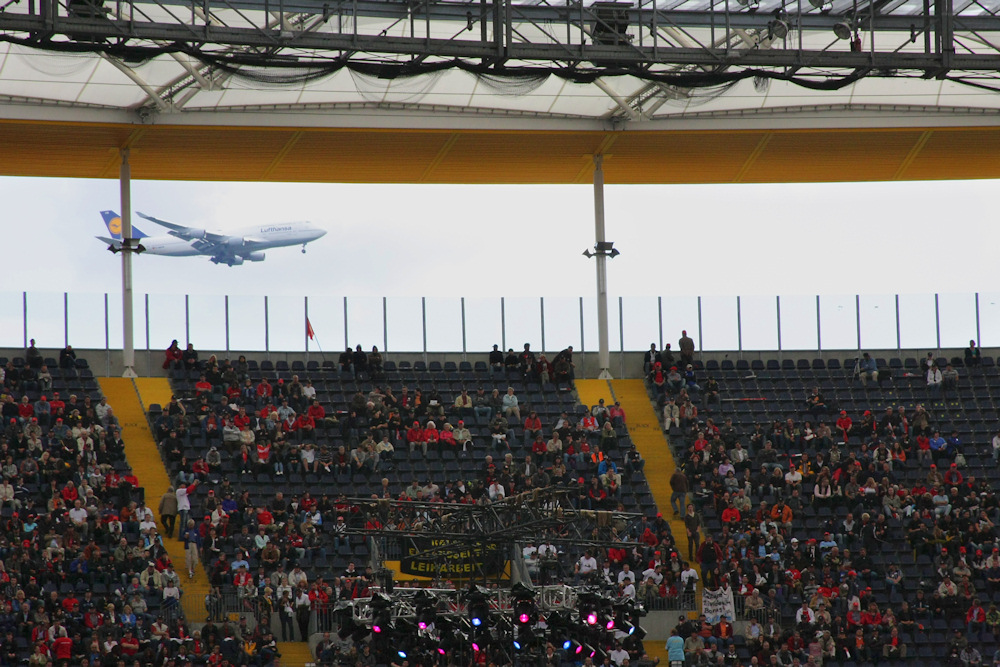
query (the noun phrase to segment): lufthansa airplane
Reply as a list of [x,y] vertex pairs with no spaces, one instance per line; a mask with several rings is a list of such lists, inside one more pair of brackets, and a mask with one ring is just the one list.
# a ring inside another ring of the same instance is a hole
[[[307,222],[295,222],[259,225],[236,230],[231,234],[218,233],[171,223],[137,212],[140,217],[168,229],[168,234],[160,236],[149,236],[133,226],[133,239],[140,239],[145,252],[156,255],[171,256],[208,256],[213,263],[237,266],[247,262],[259,262],[265,259],[264,249],[302,245],[302,253],[306,253],[305,245],[324,236],[327,232]],[[110,250],[116,251],[122,249],[121,217],[115,211],[102,211],[101,214],[111,237],[96,237],[109,245]]]

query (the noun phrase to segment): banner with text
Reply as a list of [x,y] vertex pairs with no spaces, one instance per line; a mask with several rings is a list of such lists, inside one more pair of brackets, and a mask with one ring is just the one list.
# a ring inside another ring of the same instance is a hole
[[484,575],[491,576],[503,572],[506,560],[496,544],[458,544],[453,541],[429,538],[415,538],[407,540],[406,552],[400,562],[400,572],[407,574],[430,577],[452,578],[466,578]]
[[714,624],[718,622],[722,616],[726,616],[731,620],[735,620],[735,607],[732,587],[727,587],[712,591],[707,588],[703,588],[702,613],[706,616],[706,620],[710,623]]

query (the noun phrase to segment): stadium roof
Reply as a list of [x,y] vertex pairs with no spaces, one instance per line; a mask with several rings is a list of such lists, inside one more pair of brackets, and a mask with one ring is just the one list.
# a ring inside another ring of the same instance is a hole
[[631,3],[501,0],[218,2],[52,0],[0,3],[0,144],[6,148],[0,172],[10,175],[116,177],[118,148],[131,147],[133,177],[163,179],[391,182],[584,182],[590,179],[590,155],[603,152],[608,183],[818,181],[999,177],[1000,63],[1000,0],[641,0]]

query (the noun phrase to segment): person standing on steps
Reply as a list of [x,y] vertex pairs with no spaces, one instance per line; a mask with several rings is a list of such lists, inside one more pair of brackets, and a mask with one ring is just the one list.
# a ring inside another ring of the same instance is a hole
[[686,475],[680,469],[676,469],[670,479],[670,485],[672,490],[670,502],[675,516],[680,516],[687,506],[687,496],[689,489],[689,483]]
[[185,559],[190,579],[194,579],[195,569],[199,559],[199,555],[202,538],[198,529],[193,519],[188,519],[186,528],[180,536],[185,548]]
[[190,495],[194,493],[199,483],[197,479],[187,486],[178,486],[175,492],[178,512],[180,519],[181,530],[183,531],[187,525],[188,517],[191,508]]
[[295,596],[295,612],[296,620],[300,631],[301,641],[309,643],[309,629],[311,613],[311,602],[308,589],[303,581],[298,589]]
[[159,505],[159,510],[160,518],[165,530],[166,535],[169,539],[173,537],[178,511],[178,501],[177,496],[173,487],[168,487],[167,491],[161,498]]
[[686,513],[684,517],[684,521],[688,539],[688,556],[690,561],[695,560],[695,555],[698,551],[700,542],[700,529],[701,521],[696,513],[693,504],[688,504]]

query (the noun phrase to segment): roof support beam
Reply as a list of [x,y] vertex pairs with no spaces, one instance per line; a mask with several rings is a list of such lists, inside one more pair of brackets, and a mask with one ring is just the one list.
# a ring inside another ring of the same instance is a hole
[[103,57],[128,77],[146,93],[149,100],[153,102],[161,113],[170,111],[170,107],[147,82],[132,69],[116,58],[102,53]]
[[630,106],[626,100],[619,95],[605,82],[599,78],[594,81],[595,86],[596,86],[616,103],[619,108],[627,114],[630,120],[635,121],[645,120],[637,111]]

